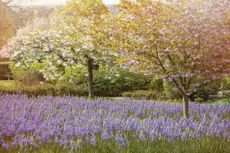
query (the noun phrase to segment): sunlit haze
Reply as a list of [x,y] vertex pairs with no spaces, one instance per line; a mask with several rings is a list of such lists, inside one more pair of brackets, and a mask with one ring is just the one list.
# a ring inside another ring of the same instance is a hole
[[[21,0],[18,2],[22,4],[20,5],[39,5],[54,4],[63,4],[67,1],[65,0],[22,0],[21,2]],[[115,4],[119,2],[119,0],[102,0],[106,3],[104,4]]]

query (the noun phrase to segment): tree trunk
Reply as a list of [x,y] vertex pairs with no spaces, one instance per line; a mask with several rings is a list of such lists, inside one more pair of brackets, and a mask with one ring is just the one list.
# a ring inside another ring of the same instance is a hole
[[183,114],[184,118],[188,119],[189,117],[189,98],[187,94],[184,94],[183,97]]
[[94,97],[93,86],[93,59],[89,58],[88,61],[88,88],[89,98],[93,98]]

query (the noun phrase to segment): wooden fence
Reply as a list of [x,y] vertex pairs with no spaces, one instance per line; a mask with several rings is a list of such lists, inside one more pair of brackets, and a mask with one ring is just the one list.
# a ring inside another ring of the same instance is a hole
[[7,63],[9,60],[9,58],[6,58],[0,57],[0,80],[11,80],[12,79],[12,75],[11,71],[9,67],[9,63]]

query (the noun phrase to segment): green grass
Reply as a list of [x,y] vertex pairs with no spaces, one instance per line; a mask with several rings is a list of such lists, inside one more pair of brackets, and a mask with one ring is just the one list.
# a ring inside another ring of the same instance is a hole
[[230,103],[230,96],[225,96],[221,97],[215,97],[210,99],[209,101],[215,102],[221,104]]
[[[47,95],[45,94],[49,92],[47,91],[51,91],[51,85],[47,84],[41,84],[29,85],[25,85],[21,82],[12,80],[0,80],[0,93],[7,94],[18,94],[22,93],[28,95],[28,96],[32,96]],[[51,95],[53,94],[48,94]]]
[[[23,83],[18,81],[10,80],[0,80],[0,93],[11,94],[15,94],[22,93],[26,94],[30,96],[34,96],[43,95],[54,95],[54,93],[52,93],[57,91],[59,92],[66,92],[66,95],[72,95],[68,92],[70,91],[59,91],[55,88],[58,88],[58,85],[52,85],[47,83],[34,85],[23,85]],[[208,103],[216,102],[217,103],[222,104],[226,103],[230,103],[230,98],[229,96],[227,97],[214,97],[210,99]],[[127,97],[105,97],[105,98],[114,100],[118,100],[127,99]],[[181,100],[168,100],[171,103],[180,103],[183,101]],[[160,101],[158,100],[149,100],[154,102],[156,101]],[[164,102],[167,101],[167,100],[163,100]],[[50,91],[54,90],[56,90],[52,92]],[[74,93],[75,91],[73,90],[72,92]],[[82,96],[81,93],[80,96]],[[72,88],[67,88],[70,89]]]
[[71,87],[64,84],[56,85],[55,85],[48,83],[39,83],[28,85],[22,83],[24,82],[9,80],[0,80],[0,93],[3,94],[24,94],[30,97],[43,96],[62,96],[66,95],[79,96],[84,96],[88,94],[78,86],[71,86]]
[[[210,138],[206,138],[201,140],[183,141],[177,141],[173,143],[169,143],[165,141],[159,140],[154,143],[152,143],[149,141],[145,142],[135,139],[129,139],[129,144],[127,147],[123,148],[119,147],[114,141],[99,141],[96,146],[92,146],[91,144],[86,144],[81,146],[80,149],[74,150],[73,153],[229,153],[230,151],[230,146],[228,141],[223,139]],[[21,148],[17,148],[6,150],[0,149],[0,153],[16,153],[20,152],[25,153],[67,153],[71,152],[71,149],[62,147],[56,144],[42,144],[34,148],[30,147],[19,149]]]
[[13,80],[0,80],[0,89],[12,89],[13,90],[18,87],[19,84],[15,81]]

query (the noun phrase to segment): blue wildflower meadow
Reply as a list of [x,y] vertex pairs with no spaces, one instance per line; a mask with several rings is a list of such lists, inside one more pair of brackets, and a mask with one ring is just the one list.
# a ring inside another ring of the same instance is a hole
[[100,99],[94,100],[89,100],[81,98],[69,97],[45,97],[29,98],[23,95],[2,95],[0,101],[0,148],[5,151],[17,148],[35,148],[45,144],[54,144],[62,148],[67,148],[71,152],[83,148],[85,145],[94,147],[109,143],[113,146],[117,146],[120,150],[124,149],[134,143],[147,144],[151,145],[161,141],[169,144],[173,144],[177,142],[188,142],[204,138],[221,139],[228,143],[230,142],[230,104],[198,104],[190,103],[190,111],[191,117],[187,120],[182,118],[182,105],[178,104],[160,103],[153,103],[143,100],[140,101],[128,100],[113,101]]

